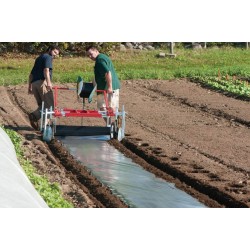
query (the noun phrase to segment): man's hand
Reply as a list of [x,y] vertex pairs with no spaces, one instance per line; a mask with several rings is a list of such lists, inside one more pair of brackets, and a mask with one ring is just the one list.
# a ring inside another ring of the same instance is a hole
[[107,93],[113,93],[113,91],[112,87],[107,89]]
[[52,89],[52,85],[47,85],[46,87],[47,91],[53,90]]

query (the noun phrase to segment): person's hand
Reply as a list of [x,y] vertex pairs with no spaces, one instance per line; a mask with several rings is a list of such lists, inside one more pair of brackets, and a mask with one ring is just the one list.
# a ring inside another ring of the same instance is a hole
[[111,87],[107,89],[107,93],[110,93],[108,94],[113,93],[113,91],[112,87]]
[[52,89],[52,85],[47,85],[46,87],[47,91],[53,90]]

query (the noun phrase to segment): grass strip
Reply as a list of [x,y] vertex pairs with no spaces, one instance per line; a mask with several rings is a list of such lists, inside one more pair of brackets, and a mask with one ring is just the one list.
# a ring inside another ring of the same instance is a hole
[[[219,71],[223,75],[227,75],[250,76],[250,50],[241,49],[228,47],[230,48],[214,48],[198,50],[184,49],[175,49],[176,58],[164,57],[158,57],[159,53],[169,54],[168,50],[141,51],[136,50],[130,51],[113,51],[110,56],[113,62],[119,77],[121,80],[144,79],[156,79],[165,80],[177,78],[182,78],[198,76],[217,76]],[[86,57],[74,57],[62,56],[54,60],[53,67],[53,83],[75,83],[78,76],[82,76],[85,81],[92,81],[94,76],[93,72],[94,62]],[[25,55],[18,57],[14,54],[7,57],[0,59],[0,85],[14,85],[27,83],[28,77],[34,63],[36,55]]]

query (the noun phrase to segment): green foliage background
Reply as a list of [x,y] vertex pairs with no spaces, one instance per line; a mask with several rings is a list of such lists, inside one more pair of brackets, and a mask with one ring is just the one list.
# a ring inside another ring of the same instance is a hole
[[[54,44],[58,45],[62,51],[63,54],[77,55],[77,56],[85,54],[85,50],[89,45],[93,45],[98,47],[101,52],[109,54],[114,48],[119,45],[123,42],[52,42],[54,43],[48,42],[4,42],[0,44],[0,55],[2,55],[9,52],[20,53],[37,54],[41,53],[45,51],[49,45]],[[242,42],[207,42],[206,45],[208,47],[215,47],[213,46],[222,47],[228,46],[235,47],[244,47],[246,43]],[[156,48],[166,48],[169,42],[148,42]],[[186,47],[188,48],[191,44],[191,42],[175,42],[175,48],[182,48]]]
[[77,56],[85,54],[85,50],[88,46],[93,45],[99,48],[102,52],[106,53],[110,52],[113,48],[113,46],[119,45],[121,43],[109,42],[104,43],[92,42],[93,43],[87,42],[53,42],[55,43],[47,42],[3,42],[5,43],[0,43],[0,54],[5,54],[10,52],[19,53],[38,54],[44,52],[48,47],[49,46],[53,44],[59,46],[62,52],[62,54],[66,54],[77,55]]

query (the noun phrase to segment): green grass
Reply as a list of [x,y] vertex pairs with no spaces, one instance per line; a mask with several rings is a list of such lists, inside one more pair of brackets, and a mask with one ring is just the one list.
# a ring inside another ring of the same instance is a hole
[[64,199],[61,192],[60,187],[58,183],[50,183],[46,177],[37,174],[35,169],[32,165],[31,161],[27,159],[25,159],[22,147],[22,140],[21,136],[14,131],[6,128],[2,127],[8,135],[10,138],[15,148],[16,154],[20,164],[24,170],[26,174],[35,188],[50,208],[71,208],[74,206],[73,205]]
[[[178,56],[175,58],[158,58],[157,55],[161,52],[167,53],[170,51],[138,51],[112,52],[111,57],[121,80],[130,79],[168,79],[199,76],[217,76],[219,70],[222,75],[233,75],[248,76],[250,73],[250,50],[230,48],[222,48],[218,49],[214,48],[200,50],[178,49],[174,51]],[[75,57],[67,58],[62,56],[54,61],[54,65],[53,82],[62,83],[76,82],[77,76],[80,75],[87,81],[91,81],[93,77],[93,70],[94,62],[85,57]],[[10,57],[4,58],[0,58],[0,85],[15,85],[27,82],[28,76],[35,60],[35,56],[30,57],[16,58]]]

